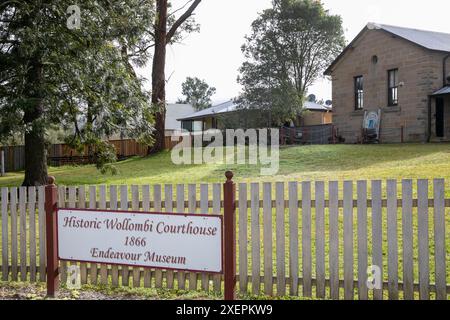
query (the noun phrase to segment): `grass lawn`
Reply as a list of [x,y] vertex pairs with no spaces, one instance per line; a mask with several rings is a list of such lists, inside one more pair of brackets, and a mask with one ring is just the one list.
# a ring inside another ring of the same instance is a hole
[[[311,180],[339,181],[364,179],[445,178],[450,182],[450,144],[394,144],[390,145],[337,145],[285,147],[280,150],[280,169],[277,175],[271,176],[260,176],[260,166],[244,165],[228,165],[223,164],[209,165],[173,165],[169,151],[145,158],[134,158],[116,164],[118,175],[102,175],[93,165],[76,167],[70,166],[49,169],[49,174],[56,176],[57,183],[61,185],[139,184],[213,183],[225,181],[224,172],[229,169],[234,170],[236,182]],[[23,178],[23,172],[9,173],[0,179],[0,186],[19,186]]]

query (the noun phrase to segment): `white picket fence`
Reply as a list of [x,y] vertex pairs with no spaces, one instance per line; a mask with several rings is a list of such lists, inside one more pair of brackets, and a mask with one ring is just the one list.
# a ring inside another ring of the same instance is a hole
[[[379,181],[337,182],[241,183],[237,187],[238,290],[244,295],[294,296],[336,299],[450,299],[450,274],[448,261],[450,246],[450,240],[446,233],[450,222],[450,200],[445,198],[445,180],[437,179],[431,183],[427,180]],[[185,185],[58,187],[59,207],[189,213],[219,214],[223,212],[222,184]],[[1,188],[1,249],[2,253],[1,272],[3,281],[45,281],[45,233],[44,188]],[[221,292],[222,278],[216,275],[80,263],[82,283],[134,286],[176,288],[183,290],[200,290]],[[372,265],[380,266],[382,273],[382,289],[369,290],[367,286],[367,268]],[[65,262],[61,262],[61,278],[64,283],[67,278]]]

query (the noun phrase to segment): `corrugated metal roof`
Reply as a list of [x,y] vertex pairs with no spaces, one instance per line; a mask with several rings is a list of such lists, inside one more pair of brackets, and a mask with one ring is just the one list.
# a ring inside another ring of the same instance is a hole
[[435,51],[450,52],[450,34],[446,33],[422,30],[388,25],[373,23],[368,23],[363,29],[350,43],[343,51],[324,72],[325,75],[331,75],[333,68],[346,53],[349,49],[353,48],[358,39],[364,35],[368,30],[382,30],[390,34],[404,39],[424,48]]
[[410,41],[415,43],[430,50],[450,52],[450,34],[446,33],[430,31],[408,28],[401,27],[381,24],[372,24],[375,28],[382,29],[388,32]]
[[238,107],[238,105],[234,103],[235,102],[231,100],[221,104],[202,110],[186,116],[186,117],[177,119],[180,121],[194,120],[218,115],[236,111]]
[[303,108],[307,110],[314,111],[331,111],[332,109],[331,107],[323,106],[325,105],[318,104],[314,102],[306,101]]
[[447,86],[439,90],[432,94],[434,96],[445,95],[450,94],[450,86]]
[[[231,100],[221,104],[212,107],[207,109],[202,110],[178,119],[176,120],[181,121],[198,120],[204,118],[211,117],[223,114],[234,112],[238,110],[238,104]],[[312,102],[306,101],[303,109],[314,111],[331,111],[333,108]]]

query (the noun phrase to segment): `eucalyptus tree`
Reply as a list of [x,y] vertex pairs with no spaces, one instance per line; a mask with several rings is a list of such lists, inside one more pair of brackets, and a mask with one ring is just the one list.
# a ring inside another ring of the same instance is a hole
[[187,77],[185,81],[182,84],[182,93],[186,99],[179,99],[177,103],[185,103],[192,104],[193,108],[198,111],[211,107],[211,98],[216,92],[216,87],[210,87],[207,82],[196,77]]
[[273,0],[272,7],[263,11],[252,24],[252,33],[245,38],[245,43],[242,47],[245,60],[240,69],[240,75],[237,80],[243,87],[243,92],[238,100],[241,105],[247,109],[257,109],[265,113],[268,125],[281,124],[293,118],[301,112],[303,102],[310,86],[321,76],[323,71],[343,49],[345,42],[341,16],[332,15],[325,9],[320,1],[308,0]]
[[[171,2],[167,0],[156,0],[156,17],[154,25],[154,38],[155,42],[153,59],[152,78],[152,104],[155,109],[154,113],[155,119],[155,143],[152,151],[156,152],[164,149],[165,137],[166,96],[166,77],[165,73],[166,57],[166,48],[168,44],[172,44],[181,40],[183,32],[192,32],[198,30],[198,26],[193,18],[193,15],[201,0],[186,0],[185,4],[179,8],[171,10],[173,8]],[[178,15],[179,11],[182,14]]]

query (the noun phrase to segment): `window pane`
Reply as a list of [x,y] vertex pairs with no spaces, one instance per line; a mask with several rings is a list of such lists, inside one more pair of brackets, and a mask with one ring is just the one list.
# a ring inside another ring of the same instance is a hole
[[354,80],[355,82],[355,108],[358,109],[362,109],[363,107],[364,101],[363,103],[364,98],[363,83],[363,77],[361,76],[357,77],[356,76]]
[[389,86],[390,88],[397,87],[398,85],[398,69],[389,71]]

